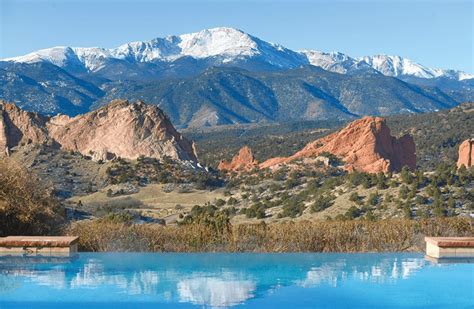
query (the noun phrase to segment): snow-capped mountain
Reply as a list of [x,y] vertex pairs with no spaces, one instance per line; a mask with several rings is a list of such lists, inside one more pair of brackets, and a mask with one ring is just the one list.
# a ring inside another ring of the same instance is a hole
[[[211,66],[235,66],[259,72],[263,69],[288,69],[310,64],[336,73],[349,74],[365,71],[401,78],[419,78],[423,79],[446,78],[459,81],[474,78],[474,76],[460,71],[428,68],[411,60],[397,56],[376,55],[354,58],[339,52],[328,53],[314,50],[293,51],[280,45],[267,42],[234,28],[220,27],[182,35],[165,37],[142,42],[133,42],[110,49],[95,47],[91,48],[57,47],[39,50],[26,55],[2,60],[22,63],[49,62],[65,69],[70,72],[75,73],[79,71],[89,72],[108,71],[104,77],[115,79],[128,78],[143,75],[156,77],[158,71],[162,74],[166,71],[169,76],[182,76],[200,72],[204,69]],[[147,67],[146,64],[152,64],[159,65],[158,69],[154,67]],[[112,72],[122,72],[117,76],[112,76]],[[183,59],[193,59],[194,62],[187,62]],[[163,68],[163,65],[170,65],[175,67]],[[190,69],[191,65],[198,69]]]
[[175,124],[183,127],[262,122],[277,122],[307,120],[351,119],[360,115],[388,115],[402,113],[420,113],[450,108],[460,103],[474,100],[474,78],[460,71],[432,69],[397,56],[380,56],[356,58],[342,53],[310,50],[296,51],[263,40],[233,28],[215,28],[194,33],[129,43],[110,49],[98,47],[86,48],[63,46],[40,50],[24,56],[0,60],[0,99],[15,102],[24,109],[49,114],[65,114],[73,116],[92,110],[114,99],[141,99],[161,107]]
[[362,70],[366,70],[372,68],[366,62],[358,60],[347,55],[339,52],[331,52],[329,53],[320,51],[310,50],[304,50],[300,52],[307,57],[308,61],[311,65],[317,66],[329,71],[344,74],[358,72]]
[[442,77],[446,77],[459,80],[469,79],[474,78],[474,75],[469,74],[459,71],[428,68],[409,59],[403,58],[399,56],[376,55],[374,56],[367,56],[359,58],[358,60],[367,63],[376,70],[387,76],[399,77],[402,76],[408,76],[428,79]]
[[301,54],[285,48],[281,45],[265,42],[238,29],[221,27],[203,30],[199,32],[155,39],[143,42],[133,42],[111,49],[95,47],[91,48],[57,47],[36,51],[24,56],[9,58],[3,60],[25,63],[32,63],[40,61],[46,61],[62,67],[72,63],[76,64],[80,63],[89,71],[93,72],[98,70],[110,60],[122,60],[130,63],[163,62],[172,62],[184,57],[191,57],[195,59],[214,58],[223,64],[245,59],[258,57],[270,65],[282,68],[291,68],[307,63],[306,58]]
[[469,74],[461,71],[452,70],[436,69],[430,68],[415,62],[409,59],[398,56],[380,55],[370,56],[366,56],[358,58],[353,58],[345,54],[338,52],[332,52],[328,53],[319,51],[309,50],[304,50],[300,52],[305,55],[311,65],[318,66],[330,71],[344,74],[356,72],[365,69],[371,68],[381,73],[386,76],[397,77],[411,77],[429,79],[443,77],[460,81],[474,78],[474,75]]

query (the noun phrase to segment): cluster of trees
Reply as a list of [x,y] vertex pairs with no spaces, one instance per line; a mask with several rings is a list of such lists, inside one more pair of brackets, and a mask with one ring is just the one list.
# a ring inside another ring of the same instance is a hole
[[164,157],[161,161],[155,158],[148,158],[141,156],[135,161],[126,160],[119,157],[113,160],[112,165],[106,169],[107,176],[110,184],[129,183],[143,184],[152,183],[176,183],[193,183],[196,189],[208,189],[222,186],[224,182],[217,172],[202,170],[197,171],[191,168],[184,166],[179,162],[174,161],[168,157]]
[[387,173],[372,174],[359,172],[346,173],[334,168],[311,169],[291,169],[285,167],[273,172],[266,170],[254,171],[234,177],[228,185],[229,190],[235,188],[243,192],[241,206],[246,205],[240,212],[251,218],[261,219],[267,217],[269,208],[280,206],[281,210],[278,214],[278,218],[289,217],[293,218],[300,216],[308,209],[309,212],[320,212],[332,206],[337,196],[348,192],[350,202],[354,204],[343,214],[339,215],[337,219],[352,219],[363,217],[370,220],[374,220],[381,216],[392,216],[400,213],[407,218],[420,218],[450,216],[456,215],[461,208],[465,210],[474,207],[472,197],[474,193],[472,186],[474,171],[464,167],[458,168],[453,164],[442,163],[433,171],[428,173],[421,170],[412,171],[405,166],[399,174]]
[[285,167],[276,171],[272,172],[268,170],[254,172],[249,175],[243,174],[236,178],[233,178],[232,182],[227,185],[229,189],[237,187],[243,192],[242,197],[242,204],[251,204],[250,206],[241,210],[249,218],[265,218],[266,210],[273,207],[281,206],[281,210],[278,214],[279,218],[289,217],[294,218],[300,216],[308,207],[308,203],[312,203],[311,208],[312,212],[320,211],[331,206],[335,197],[331,192],[334,188],[342,183],[343,178],[335,176],[342,175],[341,171],[334,168],[324,168],[300,170],[291,170]]
[[365,204],[362,198],[357,192],[353,192],[349,198],[355,205],[350,208],[346,215],[347,218],[354,218],[365,214],[370,218],[374,218],[372,211],[378,207],[384,209],[390,203],[394,202],[399,210],[400,208],[406,218],[425,218],[433,216],[438,217],[457,215],[455,209],[459,206],[464,206],[469,209],[474,209],[474,189],[472,185],[474,178],[474,169],[467,169],[463,166],[459,169],[453,164],[442,163],[438,165],[434,171],[430,173],[425,173],[420,170],[412,172],[407,168],[403,168],[398,179],[389,174],[385,175],[380,174],[374,175],[355,173],[348,175],[350,184],[357,186],[361,185],[365,188],[370,188],[375,186],[379,189],[390,188],[398,188],[398,192],[397,197],[387,193],[383,198],[377,191],[369,195]]

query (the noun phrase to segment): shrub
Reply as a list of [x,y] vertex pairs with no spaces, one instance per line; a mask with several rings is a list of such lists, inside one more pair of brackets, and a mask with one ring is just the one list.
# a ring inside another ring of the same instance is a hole
[[456,206],[456,204],[454,199],[451,195],[448,200],[448,202],[447,207],[451,209],[455,208]]
[[349,197],[349,201],[353,202],[357,204],[359,204],[361,198],[357,192],[352,192],[350,196]]
[[65,210],[55,198],[50,191],[41,185],[37,177],[10,159],[2,159],[0,162],[0,236],[15,235],[38,235],[49,234],[55,231],[64,222]]
[[[239,202],[238,201],[236,198],[232,197],[230,197],[227,201],[227,205],[235,205]],[[244,198],[243,196],[242,198]]]
[[384,173],[383,172],[379,172],[377,175],[377,189],[386,189],[388,187],[386,183],[386,177]]
[[370,209],[365,215],[365,219],[371,221],[375,221],[376,219],[376,218],[372,211]]
[[135,218],[135,217],[132,213],[128,212],[122,212],[118,213],[111,213],[107,214],[104,218],[99,219],[99,222],[108,221],[114,223],[124,223],[131,224]]
[[217,199],[215,203],[216,205],[216,206],[220,207],[225,205],[227,203],[222,199]]
[[402,170],[401,171],[401,176],[402,182],[404,182],[406,184],[411,184],[413,180],[413,178],[409,168],[407,166],[403,166]]
[[362,184],[363,188],[368,189],[369,187],[370,189],[372,185],[370,181],[370,178],[366,177],[364,179],[363,177]]
[[299,185],[300,183],[301,182],[297,179],[293,178],[289,178],[285,183],[285,188],[288,189],[286,190],[291,189]]
[[265,205],[264,205],[261,203],[256,203],[249,208],[245,209],[245,213],[247,218],[254,218],[261,219],[265,218]]
[[437,217],[443,217],[447,216],[448,212],[447,210],[442,203],[443,202],[438,203],[435,200],[434,206],[433,215]]
[[417,195],[415,198],[415,202],[417,205],[421,205],[426,204],[427,201],[425,197],[421,195]]
[[315,201],[311,206],[311,211],[314,212],[318,212],[330,207],[331,205],[332,207],[334,197],[329,195],[325,196],[321,196],[317,197]]
[[369,195],[367,203],[371,206],[377,206],[379,204],[380,200],[380,194],[379,196],[378,192],[374,192]]
[[358,208],[354,206],[351,206],[347,211],[345,215],[347,218],[352,219],[359,217],[362,213],[362,211]]
[[408,195],[408,187],[406,185],[402,185],[400,188],[399,193],[399,198],[402,199],[407,199]]
[[282,210],[281,217],[291,217],[293,218],[301,215],[306,207],[305,206],[303,202],[298,200],[294,198],[290,198],[292,199],[287,200],[283,206]]

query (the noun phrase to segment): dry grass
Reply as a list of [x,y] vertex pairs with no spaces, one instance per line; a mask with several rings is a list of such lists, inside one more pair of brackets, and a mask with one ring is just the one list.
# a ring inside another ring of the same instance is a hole
[[[171,192],[165,192],[163,189],[164,184],[150,184],[145,187],[141,187],[138,193],[127,195],[127,197],[132,198],[141,202],[148,208],[166,209],[168,208],[173,209],[178,204],[190,208],[195,205],[202,205],[220,198],[224,198],[223,191],[222,189],[213,191],[205,190],[193,190],[188,193],[182,193],[177,189]],[[106,193],[108,188],[108,186],[100,191],[86,196],[76,196],[68,200],[74,203],[81,201],[83,205],[92,204],[104,204],[124,199],[124,196],[112,197],[108,197]]]
[[11,159],[4,158],[0,160],[0,236],[13,235],[39,235],[51,233],[64,222],[64,210],[48,189],[44,187],[40,180],[35,175],[24,168]]
[[[223,193],[223,189],[219,189],[211,191],[194,189],[189,192],[185,193],[180,192],[178,186],[172,192],[165,192],[163,184],[150,184],[145,187],[140,187],[140,192],[124,196],[107,197],[108,186],[100,191],[89,195],[81,196],[74,196],[67,201],[75,206],[81,200],[83,210],[87,211],[100,216],[102,212],[101,209],[110,210],[133,209],[145,216],[164,219],[168,223],[175,223],[180,213],[187,213],[195,205],[203,205],[210,202],[214,202],[218,199],[226,199]],[[179,210],[176,206],[179,205]]]
[[218,224],[214,222],[203,224],[193,224],[178,226],[138,225],[100,221],[77,222],[69,227],[65,233],[69,235],[76,235],[80,237],[80,249],[84,251],[141,251],[164,252],[197,252],[210,251],[247,252],[371,252],[424,251],[424,236],[474,236],[474,229],[467,218],[440,218],[416,221],[412,220],[393,219],[374,222],[366,221],[308,221],[267,224],[244,224],[232,226],[228,223]]

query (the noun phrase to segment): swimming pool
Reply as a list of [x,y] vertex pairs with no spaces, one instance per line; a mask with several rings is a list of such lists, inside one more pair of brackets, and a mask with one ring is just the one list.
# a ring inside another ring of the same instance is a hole
[[82,253],[74,260],[30,260],[23,258],[0,258],[0,309],[19,308],[219,308],[226,307],[264,308],[474,308],[474,263],[435,264],[427,260],[420,254],[216,254],[95,253]]

